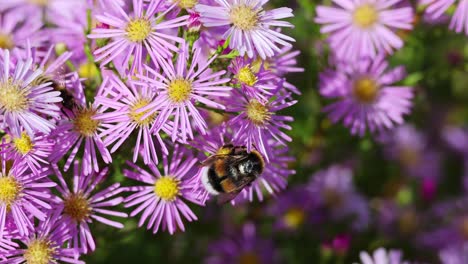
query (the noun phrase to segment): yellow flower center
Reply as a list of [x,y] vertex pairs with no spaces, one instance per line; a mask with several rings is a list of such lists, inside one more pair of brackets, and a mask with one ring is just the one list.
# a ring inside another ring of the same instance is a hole
[[84,221],[84,220],[88,219],[89,216],[91,212],[91,208],[90,208],[88,200],[85,198],[83,194],[79,193],[75,194],[72,194],[65,198],[64,201],[64,208],[63,212],[74,220],[78,222]]
[[353,16],[353,20],[356,25],[362,28],[367,28],[373,26],[377,21],[379,17],[378,11],[376,10],[374,6],[367,4],[366,4],[359,7],[354,11]]
[[258,11],[254,10],[254,8],[250,6],[243,4],[242,5],[238,5],[232,8],[229,14],[229,17],[232,24],[239,29],[247,31],[247,30],[251,30],[257,26],[259,18],[258,15]]
[[183,102],[189,99],[192,91],[192,85],[190,81],[183,79],[174,79],[168,86],[168,95],[172,102],[177,103]]
[[140,18],[141,19],[136,19],[129,22],[126,28],[127,36],[130,41],[135,42],[141,42],[147,39],[147,38],[150,34],[152,31],[151,24],[148,20]]
[[375,81],[369,78],[360,78],[354,82],[353,90],[353,94],[357,100],[363,103],[372,103],[376,98],[378,94],[379,88],[379,87]]
[[27,264],[47,264],[52,263],[53,259],[53,255],[55,251],[50,245],[51,244],[47,241],[42,239],[36,239],[29,243],[29,244],[24,254],[24,260],[25,258]]
[[88,137],[93,136],[97,129],[100,124],[100,122],[91,118],[96,114],[96,111],[93,109],[84,108],[79,110],[79,111],[76,115],[74,122],[74,129],[82,135]]
[[238,80],[243,84],[250,86],[251,86],[255,85],[257,81],[257,77],[256,76],[253,72],[249,64],[240,69],[237,76]]
[[17,199],[19,194],[21,190],[21,187],[14,177],[9,176],[7,177],[0,177],[0,204],[6,205],[8,207]]
[[7,34],[0,33],[0,49],[6,49],[10,50],[15,47],[13,40],[11,36]]
[[341,194],[340,196],[340,193],[333,189],[326,189],[323,194],[323,198],[325,202],[325,205],[329,208],[335,208],[341,205],[343,201],[343,198]]
[[174,201],[176,197],[179,193],[179,181],[176,179],[170,176],[165,176],[158,179],[157,179],[154,185],[154,191],[155,195],[166,201]]
[[288,227],[296,229],[297,228],[304,222],[305,218],[305,213],[303,210],[295,208],[291,208],[293,209],[288,210],[284,216],[284,222],[286,225]]
[[15,138],[13,140],[14,145],[18,152],[19,152],[23,155],[26,155],[34,146],[31,139],[27,133],[26,132],[22,132],[21,137]]
[[88,62],[81,65],[80,66],[78,72],[79,76],[83,78],[90,79],[94,78],[94,77],[98,76],[99,72],[98,68],[96,66],[93,62]]
[[187,9],[191,9],[192,8],[197,4],[198,4],[198,0],[180,0],[176,1],[178,6],[181,8]]
[[48,2],[48,0],[28,0],[29,2],[30,3],[41,6],[47,6]]
[[249,120],[252,122],[257,125],[263,125],[270,119],[270,115],[271,115],[268,108],[257,100],[253,99],[247,104],[246,109],[246,114]]
[[241,264],[260,264],[261,262],[258,256],[253,252],[246,252],[240,255],[238,263]]
[[399,154],[400,162],[408,166],[413,166],[418,164],[420,159],[420,157],[419,153],[415,149],[408,147],[403,147],[400,151],[400,156]]
[[252,64],[251,68],[254,73],[258,73],[259,72],[262,65],[263,63],[263,67],[265,70],[269,70],[271,66],[271,65],[270,61],[266,60],[262,60],[261,58],[256,58],[252,63]]
[[0,84],[0,108],[4,108],[7,112],[20,112],[28,109],[29,104],[27,96],[27,89],[22,89],[19,83],[15,83],[10,79],[1,83]]
[[150,102],[151,101],[145,98],[142,98],[137,101],[131,108],[129,115],[130,117],[133,121],[134,122],[140,126],[147,126],[153,122],[156,117],[157,113],[155,113],[143,119],[141,118],[150,110],[148,110],[141,112],[136,112],[141,108],[147,106]]

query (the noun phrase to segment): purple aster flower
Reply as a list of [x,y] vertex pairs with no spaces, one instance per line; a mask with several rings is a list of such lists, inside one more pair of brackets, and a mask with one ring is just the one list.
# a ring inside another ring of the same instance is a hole
[[[51,120],[44,118],[44,116],[55,118],[59,117],[59,108],[55,103],[61,102],[60,92],[54,91],[49,82],[37,85],[32,82],[43,73],[41,69],[31,71],[32,61],[31,57],[24,61],[18,61],[15,66],[11,64],[9,51],[7,49],[3,54],[3,61],[0,61],[1,68],[0,77],[0,116],[3,115],[3,127],[7,126],[19,128],[21,125],[31,137],[36,131],[48,134],[55,126]],[[14,67],[14,72],[10,71],[12,66]]]
[[391,159],[399,161],[410,176],[423,180],[428,179],[435,181],[439,180],[441,165],[440,154],[435,149],[430,147],[431,143],[423,133],[411,125],[404,125],[398,127],[391,131],[382,135],[381,140],[385,145],[387,154]]
[[[156,149],[159,145],[166,156],[168,152],[158,132],[155,134],[150,133],[150,129],[156,119],[157,113],[142,119],[146,112],[137,113],[137,110],[150,104],[154,99],[156,95],[153,89],[143,86],[137,86],[128,81],[126,86],[117,76],[111,75],[106,86],[102,86],[101,96],[96,97],[95,102],[100,105],[107,108],[107,112],[96,115],[95,119],[103,122],[103,126],[106,130],[100,134],[101,138],[105,137],[104,143],[107,147],[112,144],[114,145],[110,151],[113,154],[130,136],[134,131],[138,131],[133,158],[133,162],[136,162],[140,146],[142,147],[143,157],[144,163],[147,164],[151,162],[158,163],[157,153]],[[154,145],[156,141],[158,145]]]
[[214,56],[208,61],[204,61],[200,60],[200,50],[195,50],[192,59],[188,65],[189,61],[188,46],[179,54],[176,62],[160,60],[164,75],[146,66],[146,68],[151,76],[137,75],[141,80],[147,83],[158,92],[158,95],[151,103],[137,111],[141,113],[147,111],[142,117],[143,119],[155,114],[159,110],[158,117],[151,131],[156,133],[167,123],[170,118],[174,118],[171,134],[172,141],[178,139],[181,143],[193,138],[193,133],[192,128],[197,129],[202,134],[206,133],[207,127],[206,122],[200,114],[195,106],[198,102],[210,108],[221,109],[225,109],[224,105],[215,101],[219,97],[225,97],[230,96],[231,87],[224,85],[231,79],[227,78],[221,78],[227,71],[211,72],[210,65],[216,57]]
[[7,253],[13,250],[19,246],[19,245],[13,242],[9,239],[3,238],[4,239],[0,239],[0,264],[2,260],[6,260],[6,257]]
[[289,230],[296,231],[309,222],[312,214],[315,203],[315,199],[307,189],[303,186],[296,186],[293,188],[288,190],[277,197],[272,203],[268,209],[269,214],[275,217],[275,228],[282,230]]
[[374,251],[372,255],[364,251],[361,251],[360,256],[360,258],[361,264],[409,264],[409,262],[405,261],[402,260],[402,254],[400,250],[387,250],[383,248],[379,248]]
[[368,206],[366,201],[355,189],[353,185],[353,177],[351,169],[340,165],[333,165],[326,169],[316,172],[311,178],[308,189],[316,199],[317,210],[324,210],[325,215],[334,221],[341,221],[352,217],[351,225],[354,229],[361,230],[367,227],[370,221],[370,215]]
[[56,207],[62,211],[62,217],[67,221],[69,221],[73,224],[67,224],[71,236],[70,243],[70,247],[74,249],[75,253],[86,253],[94,251],[96,247],[95,242],[90,229],[90,225],[95,221],[117,228],[124,228],[123,224],[107,218],[109,216],[126,218],[128,214],[108,209],[120,205],[123,201],[123,197],[118,196],[123,190],[119,183],[115,183],[105,189],[97,188],[99,184],[103,183],[109,169],[105,168],[97,173],[93,173],[90,175],[85,175],[79,168],[78,162],[74,162],[73,185],[70,189],[57,166],[53,166],[59,182],[57,189],[60,193],[60,201]]
[[318,6],[316,10],[317,14],[316,22],[323,25],[321,29],[321,33],[330,35],[328,40],[337,57],[344,59],[358,59],[362,57],[367,56],[374,58],[380,53],[392,53],[395,49],[399,49],[403,46],[403,42],[394,31],[398,29],[408,30],[412,29],[413,14],[412,8],[403,0],[396,0],[392,1],[382,0],[364,0],[360,1],[344,0],[332,0],[336,5],[332,7],[326,6]]
[[7,134],[10,138],[3,150],[5,151],[7,156],[11,157],[12,160],[20,160],[25,162],[32,171],[34,173],[39,173],[42,167],[49,165],[48,158],[51,153],[54,143],[46,136],[42,134],[36,133],[36,135],[30,136],[27,132],[16,127],[12,127],[7,130]]
[[33,227],[33,217],[43,221],[46,219],[48,210],[52,209],[51,205],[54,201],[55,197],[50,192],[50,188],[57,185],[48,179],[49,169],[43,168],[36,173],[32,173],[25,162],[13,162],[12,166],[7,171],[7,157],[3,154],[0,159],[1,160],[0,187],[0,238],[2,238],[5,231],[7,217],[11,218],[13,226],[8,225],[7,229],[13,228],[18,232],[20,236],[28,235]]
[[[16,9],[12,9],[4,12],[0,12],[0,49],[5,49],[9,50],[16,55],[23,55],[27,49],[28,42],[32,47],[41,47],[47,39],[47,37],[42,30],[43,24],[40,16],[27,10]],[[6,3],[10,1],[2,1],[0,8],[1,11],[3,4],[9,5]]]
[[215,241],[209,246],[208,251],[210,255],[206,257],[204,263],[209,264],[225,264],[248,263],[280,263],[278,256],[271,239],[267,240],[262,238],[257,234],[255,226],[253,223],[248,223],[243,226],[241,231],[230,235],[230,237]]
[[199,4],[195,6],[195,10],[200,13],[202,23],[206,27],[216,27],[229,25],[231,26],[223,35],[224,40],[230,39],[229,47],[238,50],[241,56],[246,55],[252,59],[257,53],[262,59],[273,56],[276,52],[280,52],[278,45],[287,46],[291,46],[290,42],[294,42],[294,39],[279,32],[273,29],[279,27],[294,27],[291,23],[279,20],[286,18],[293,17],[292,9],[284,7],[271,10],[264,10],[263,5],[268,1],[232,0],[215,0],[217,6]]
[[468,0],[421,0],[419,5],[428,5],[425,11],[430,17],[432,19],[437,19],[441,17],[457,2],[457,6],[450,22],[450,29],[454,30],[459,33],[463,31],[468,35],[468,14],[467,16],[468,8]]
[[122,7],[111,2],[110,5],[117,10],[116,14],[111,14],[104,12],[104,15],[97,15],[96,19],[100,22],[111,26],[111,28],[95,28],[88,38],[105,39],[113,39],[109,44],[96,50],[95,49],[96,61],[101,61],[105,65],[112,61],[117,64],[116,58],[120,55],[123,59],[120,64],[126,69],[131,58],[134,57],[130,71],[132,73],[140,70],[148,54],[155,63],[160,58],[170,58],[174,52],[178,52],[179,48],[174,43],[184,43],[183,39],[165,32],[166,29],[176,29],[187,24],[188,15],[183,16],[168,20],[163,19],[165,16],[175,5],[165,9],[165,1],[161,0],[157,0],[151,1],[148,5],[144,5],[142,0],[133,0],[133,12],[129,17]]
[[[84,143],[84,147],[82,163],[82,170],[85,175],[89,175],[92,171],[99,172],[98,156],[107,164],[111,162],[112,158],[99,134],[102,130],[102,122],[95,119],[95,116],[102,113],[102,109],[95,103],[88,106],[86,104],[82,88],[80,83],[77,84],[81,87],[74,90],[78,93],[77,98],[83,98],[82,102],[75,100],[76,105],[69,109],[65,107],[61,109],[65,114],[65,118],[59,122],[55,130],[51,132],[50,136],[56,143],[53,148],[53,152],[49,159],[53,163],[57,163],[70,152],[68,157],[64,166],[64,170],[67,171]],[[107,78],[102,82],[102,87],[106,86],[109,79]],[[99,152],[96,152],[96,147]]]
[[85,262],[75,259],[76,253],[73,249],[64,247],[65,243],[69,241],[71,237],[69,233],[69,226],[72,223],[60,217],[60,211],[56,211],[52,212],[45,221],[41,222],[35,227],[34,232],[27,237],[20,240],[24,247],[20,249],[9,249],[6,254],[6,258],[4,262],[0,261],[0,263],[56,263],[59,261],[63,263],[84,264]]
[[262,60],[258,58],[254,61],[253,66],[254,72],[258,72],[260,69],[262,67],[276,75],[275,83],[282,82],[285,89],[295,94],[301,94],[299,90],[292,84],[282,79],[286,74],[291,73],[295,73],[304,72],[304,68],[298,67],[296,57],[300,55],[300,51],[292,51],[292,47],[283,47],[279,53],[277,53],[272,57]]
[[449,245],[445,248],[440,251],[439,253],[439,257],[442,264],[461,264],[468,263],[468,242],[458,244],[454,245]]
[[377,215],[377,225],[379,230],[386,235],[392,238],[398,237],[409,241],[413,241],[416,234],[421,231],[424,217],[413,205],[399,201],[397,196],[393,199],[383,200],[375,200]]
[[201,204],[197,199],[197,195],[192,192],[191,184],[197,159],[191,156],[189,151],[182,149],[176,144],[170,158],[167,154],[163,156],[163,172],[161,173],[157,166],[153,163],[148,164],[149,171],[143,169],[132,163],[126,162],[134,171],[128,170],[124,170],[124,175],[131,179],[144,183],[146,185],[128,187],[127,190],[136,192],[125,199],[125,207],[138,206],[131,212],[130,216],[134,217],[141,212],[143,212],[139,221],[139,226],[142,227],[147,220],[147,230],[152,228],[153,233],[157,233],[159,229],[166,230],[172,235],[178,229],[185,231],[182,217],[189,221],[197,220],[196,216],[184,201],[186,200],[196,204]]
[[399,67],[386,71],[388,64],[383,55],[381,55],[374,59],[362,59],[355,63],[349,63],[339,66],[335,73],[328,72],[326,76],[321,76],[320,92],[324,97],[337,99],[339,100],[325,107],[324,111],[328,113],[331,120],[335,123],[342,120],[345,126],[350,128],[352,134],[357,134],[363,136],[367,128],[372,132],[386,128],[392,128],[394,123],[401,124],[404,122],[403,115],[409,114],[412,103],[413,93],[411,87],[401,86],[390,86],[395,82],[400,81],[405,76],[403,67]]
[[234,84],[240,85],[242,92],[247,95],[247,96],[263,102],[267,101],[267,98],[271,97],[273,90],[277,89],[278,85],[273,83],[274,79],[276,82],[276,76],[269,71],[267,71],[263,65],[259,65],[257,69],[253,69],[253,59],[248,59],[240,57],[237,57],[232,63],[229,69],[235,76],[233,80]]
[[229,105],[228,112],[238,113],[238,115],[230,120],[229,125],[234,129],[234,143],[237,145],[245,145],[249,152],[254,147],[263,154],[267,162],[270,162],[269,146],[268,141],[271,137],[283,145],[292,139],[284,133],[281,129],[291,130],[291,127],[285,123],[293,121],[293,117],[277,115],[276,112],[280,111],[295,104],[298,101],[288,101],[289,95],[279,95],[275,97],[271,97],[267,102],[262,102],[254,98],[247,97],[236,89],[226,105]]

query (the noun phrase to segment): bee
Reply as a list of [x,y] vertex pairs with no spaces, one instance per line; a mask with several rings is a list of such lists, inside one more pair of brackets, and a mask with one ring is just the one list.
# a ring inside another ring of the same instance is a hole
[[60,92],[60,96],[62,99],[62,103],[63,107],[68,108],[66,109],[72,110],[77,104],[74,97],[72,92],[67,89],[66,86],[65,81],[58,78],[56,78],[57,80],[49,76],[41,75],[34,80],[34,84],[38,85],[46,83],[51,83],[49,87],[52,87],[54,91],[56,91]]
[[231,144],[228,144],[219,149],[217,154],[211,156],[202,162],[203,169],[201,179],[203,185],[208,192],[213,195],[218,195],[218,202],[222,203],[227,202],[235,198],[246,186],[250,186],[262,173],[265,167],[265,162],[263,156],[256,150],[248,152],[246,146],[235,146]]

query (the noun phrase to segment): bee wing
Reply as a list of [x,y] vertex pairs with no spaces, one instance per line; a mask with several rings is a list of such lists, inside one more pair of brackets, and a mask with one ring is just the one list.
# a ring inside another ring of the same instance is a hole
[[223,159],[227,158],[228,155],[213,155],[211,156],[210,156],[202,162],[201,163],[202,166],[209,166],[214,163],[217,159]]
[[235,190],[229,193],[222,193],[218,195],[218,199],[217,200],[218,204],[224,204],[236,198],[239,193],[247,186],[251,186],[250,185],[255,179],[255,177],[246,177],[242,179],[241,179]]

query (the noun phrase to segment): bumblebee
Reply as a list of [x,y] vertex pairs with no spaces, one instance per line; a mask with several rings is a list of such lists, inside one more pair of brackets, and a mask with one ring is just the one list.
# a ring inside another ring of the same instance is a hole
[[38,85],[50,82],[52,87],[54,91],[56,91],[60,92],[60,97],[62,98],[62,102],[63,107],[68,108],[66,109],[72,110],[77,104],[74,97],[72,92],[67,89],[66,86],[65,81],[61,80],[54,80],[53,78],[46,76],[42,75],[38,77],[37,77],[34,82]]
[[248,152],[246,146],[235,146],[231,144],[228,144],[219,149],[217,154],[210,156],[202,163],[203,169],[201,179],[206,190],[213,195],[219,195],[219,203],[227,202],[233,199],[242,191],[244,187],[249,186],[262,174],[265,166],[265,162],[263,156],[256,150]]

